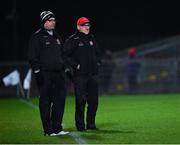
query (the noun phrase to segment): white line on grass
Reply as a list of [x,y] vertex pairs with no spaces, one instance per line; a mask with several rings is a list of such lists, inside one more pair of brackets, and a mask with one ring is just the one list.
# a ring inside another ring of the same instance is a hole
[[73,137],[78,144],[87,144],[87,143],[81,136],[74,132],[71,132],[69,135]]
[[[69,135],[69,136],[73,137],[75,141],[79,144],[87,144],[87,143],[81,136],[74,132],[70,132]],[[19,99],[20,101],[29,106],[37,110],[39,110],[39,107],[31,102],[29,101],[27,101],[23,99]]]
[[29,101],[23,100],[25,99],[20,99],[20,101],[29,106],[37,110],[39,109],[38,106]]

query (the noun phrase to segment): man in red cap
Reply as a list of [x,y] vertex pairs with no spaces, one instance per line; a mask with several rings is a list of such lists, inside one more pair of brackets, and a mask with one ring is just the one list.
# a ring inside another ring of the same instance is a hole
[[138,57],[137,59],[136,52],[136,48],[132,47],[130,48],[128,48],[128,58],[126,64],[127,62],[127,68],[128,84],[128,93],[137,93],[138,84],[137,81],[137,75],[139,71],[140,67],[140,61]]
[[[98,67],[100,64],[100,56],[101,58],[99,47],[98,49],[97,43],[94,37],[90,32],[90,23],[89,19],[85,17],[82,17],[77,20],[77,32],[71,36],[69,38],[65,43],[64,46],[64,50],[67,62],[71,67],[73,71],[73,76],[75,92],[76,102],[75,101],[76,107],[75,116],[76,126],[78,131],[84,131],[87,129],[98,129],[96,128],[95,119],[96,113],[98,106],[98,73]],[[86,103],[87,103],[87,107],[86,124],[85,124],[84,120],[84,116]]]

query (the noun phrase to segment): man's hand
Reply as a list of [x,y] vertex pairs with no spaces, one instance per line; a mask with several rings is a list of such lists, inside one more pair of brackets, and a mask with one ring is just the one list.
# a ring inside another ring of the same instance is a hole
[[80,64],[78,64],[76,68],[78,70],[80,70]]
[[96,63],[98,64],[96,65],[101,66],[101,63],[99,62]]
[[35,70],[37,71],[34,71],[35,77],[38,87],[41,87],[43,84],[43,79],[44,79],[42,74],[40,70],[39,71]]
[[66,67],[65,72],[66,74],[69,79],[73,82],[74,82],[73,73],[71,69],[67,68]]

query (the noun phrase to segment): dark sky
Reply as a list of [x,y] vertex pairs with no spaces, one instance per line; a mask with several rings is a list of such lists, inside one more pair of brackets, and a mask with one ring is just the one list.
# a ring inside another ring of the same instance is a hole
[[[95,35],[100,39],[109,40],[109,46],[111,45],[115,47],[117,45],[123,48],[134,44],[128,40],[128,38],[136,38],[140,37],[144,39],[151,37],[152,38],[167,37],[179,34],[180,32],[180,14],[179,3],[171,1],[166,2],[158,1],[146,1],[128,0],[120,1],[85,0],[51,0],[47,1],[43,0],[20,1],[16,0],[5,0],[3,5],[0,6],[2,12],[1,23],[1,27],[2,31],[1,36],[1,50],[4,50],[1,54],[1,60],[25,60],[27,57],[27,52],[28,40],[31,34],[38,29],[40,24],[39,17],[40,12],[44,10],[49,10],[53,11],[56,15],[58,22],[57,29],[64,39],[65,39],[75,31],[76,26],[75,24],[78,17],[82,16],[86,16],[91,20],[92,24],[92,30]],[[122,39],[127,43],[122,45],[117,43],[118,39],[124,38]],[[13,7],[16,12],[16,21],[13,21]],[[10,56],[9,52],[11,49],[13,53]],[[14,2],[16,2],[16,7],[15,7]],[[115,40],[117,41],[111,41],[111,39]],[[127,38],[126,42],[124,40]]]

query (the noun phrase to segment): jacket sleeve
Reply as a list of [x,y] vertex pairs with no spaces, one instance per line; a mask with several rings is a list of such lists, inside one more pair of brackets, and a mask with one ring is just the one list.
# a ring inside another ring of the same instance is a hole
[[39,70],[39,72],[41,68],[41,64],[39,59],[40,55],[40,45],[38,37],[34,35],[32,35],[29,42],[29,45],[28,58],[29,63],[33,71],[34,72]]
[[94,38],[93,42],[94,40],[95,51],[98,63],[97,61],[97,63],[100,65],[101,64],[102,52],[99,47],[97,42],[95,38]]
[[63,49],[64,53],[64,57],[65,63],[68,67],[68,65],[72,67],[72,68],[76,68],[78,64],[74,58],[73,59],[73,54],[75,50],[74,41],[73,39],[67,39],[65,43]]

